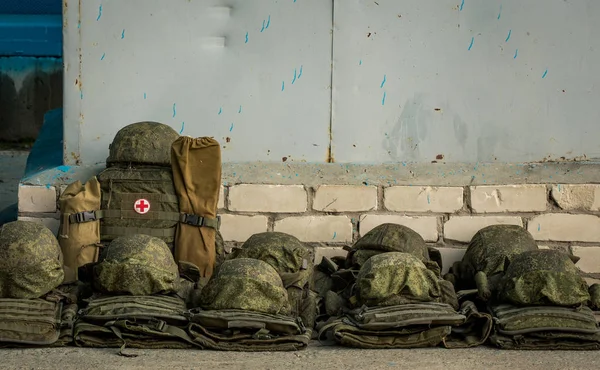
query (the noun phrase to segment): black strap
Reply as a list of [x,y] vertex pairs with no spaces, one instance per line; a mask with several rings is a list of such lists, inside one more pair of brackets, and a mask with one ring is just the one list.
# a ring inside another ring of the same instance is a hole
[[218,215],[216,219],[204,217],[193,214],[181,213],[179,217],[179,222],[190,225],[194,226],[203,227],[209,227],[218,230],[220,227],[220,223],[221,219]]
[[90,211],[85,211],[72,214],[69,215],[69,219],[70,223],[82,223],[96,221],[102,219],[104,216],[103,211],[99,210],[94,210]]

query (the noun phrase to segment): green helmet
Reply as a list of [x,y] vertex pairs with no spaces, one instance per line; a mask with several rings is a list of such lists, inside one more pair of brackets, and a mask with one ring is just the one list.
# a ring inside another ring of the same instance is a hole
[[276,270],[267,263],[260,260],[247,258],[237,258],[224,262],[216,268],[215,272],[200,294],[200,307],[206,310],[245,310],[270,314],[291,315],[291,310],[287,293]]
[[64,281],[63,258],[61,249],[55,236],[48,228],[37,222],[25,221],[15,221],[4,224],[0,229],[0,298],[15,298],[22,299],[39,298],[59,286]]
[[526,251],[537,250],[538,247],[532,235],[523,227],[516,225],[497,224],[485,227],[478,231],[473,237],[461,261],[454,264],[452,272],[445,277],[455,283],[457,289],[470,289],[477,288],[481,299],[486,300],[490,298],[495,287],[505,268],[516,255]]
[[160,293],[175,293],[179,288],[179,274],[178,267],[167,244],[159,238],[140,234],[118,237],[110,243],[103,252],[103,260],[94,267],[94,287],[103,293],[117,295],[123,294],[140,295],[150,295]]
[[438,275],[441,269],[441,260],[433,262],[430,257],[430,251],[421,235],[412,229],[403,225],[391,223],[384,223],[372,229],[363,236],[354,244],[347,257],[346,262],[346,268],[359,268],[371,257],[377,254],[385,252],[397,252],[408,253],[416,257],[424,263]]
[[171,147],[174,141],[178,139],[179,135],[174,129],[167,125],[155,122],[138,122],[126,126],[118,131],[109,147],[109,156],[107,159],[107,166],[113,165],[117,163],[131,164],[129,163],[170,166],[171,162]]
[[587,283],[579,274],[579,270],[573,262],[579,259],[557,250],[536,250],[524,252],[514,257],[505,272],[500,284],[499,295],[499,301],[519,305],[544,305],[572,307],[589,304],[590,296]]

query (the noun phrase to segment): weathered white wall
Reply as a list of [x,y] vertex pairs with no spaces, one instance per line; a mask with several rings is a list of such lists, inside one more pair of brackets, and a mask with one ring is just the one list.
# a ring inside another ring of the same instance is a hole
[[441,158],[449,162],[519,162],[578,157],[600,158],[600,114],[598,108],[600,75],[595,71],[600,62],[600,2],[596,0],[464,0],[376,0],[258,0],[102,0],[66,1],[65,6],[65,159],[68,164],[93,164],[105,162],[110,141],[118,129],[137,120],[161,121],[190,136],[213,136],[222,142],[224,162],[281,161],[380,163],[405,161],[428,162]]

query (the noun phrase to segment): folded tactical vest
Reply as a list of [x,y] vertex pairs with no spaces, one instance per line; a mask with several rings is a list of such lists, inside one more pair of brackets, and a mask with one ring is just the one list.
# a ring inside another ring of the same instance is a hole
[[298,318],[293,316],[286,289],[276,270],[266,262],[257,259],[245,258],[237,258],[221,263],[201,293],[199,307],[191,310],[189,333],[196,343],[206,349],[236,351],[290,351],[304,349],[308,345],[313,329],[305,327]]

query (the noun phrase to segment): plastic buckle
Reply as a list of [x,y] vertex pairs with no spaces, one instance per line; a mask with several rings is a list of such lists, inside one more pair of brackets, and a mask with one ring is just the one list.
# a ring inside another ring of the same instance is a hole
[[185,216],[184,223],[195,226],[202,226],[204,222],[204,218],[197,215],[191,214],[185,214]]
[[95,211],[83,211],[85,212],[80,212],[76,214],[75,215],[75,219],[77,223],[82,223],[92,221],[96,221],[96,215]]

